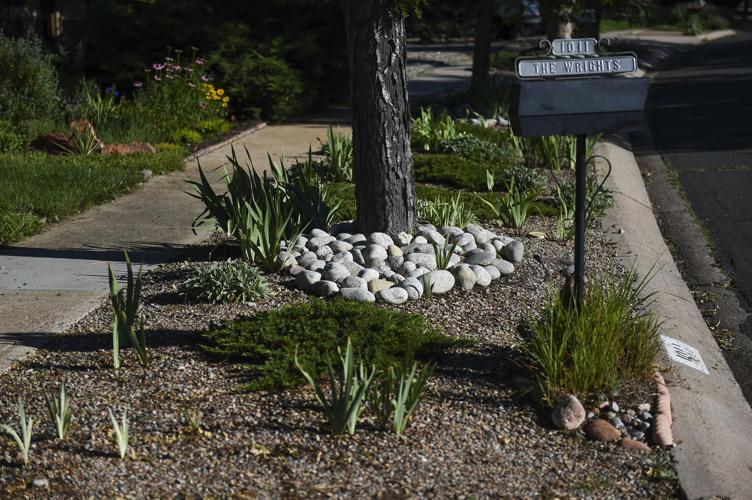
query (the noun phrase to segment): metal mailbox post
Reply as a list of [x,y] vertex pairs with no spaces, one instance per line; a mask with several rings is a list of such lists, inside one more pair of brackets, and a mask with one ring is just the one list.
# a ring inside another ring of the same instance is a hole
[[584,291],[585,257],[586,163],[585,152],[587,135],[599,133],[636,129],[641,127],[649,83],[648,78],[620,78],[615,75],[631,73],[637,70],[636,56],[632,53],[610,54],[598,54],[598,48],[604,42],[590,38],[541,41],[541,46],[548,46],[549,51],[545,56],[534,58],[518,58],[515,63],[518,80],[513,89],[510,111],[510,120],[513,132],[519,136],[575,135],[576,140],[575,259],[575,289],[578,305],[582,300]]

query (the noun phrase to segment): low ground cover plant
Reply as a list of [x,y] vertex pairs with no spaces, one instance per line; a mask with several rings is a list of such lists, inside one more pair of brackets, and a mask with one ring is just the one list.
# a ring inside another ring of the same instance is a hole
[[454,155],[477,162],[486,162],[495,165],[500,169],[516,163],[519,159],[513,150],[507,149],[503,149],[500,145],[474,135],[464,134],[451,138],[442,140],[439,142],[437,150],[441,153]]
[[203,300],[215,303],[225,301],[238,301],[242,302],[253,301],[264,297],[268,289],[266,280],[256,267],[252,266],[249,262],[241,259],[228,259],[227,261],[212,263],[208,265],[195,267],[194,274],[180,285],[179,293],[191,300]]
[[344,347],[348,337],[352,340],[353,347],[365,364],[381,369],[403,362],[411,363],[413,359],[428,360],[439,357],[449,349],[461,343],[456,339],[445,335],[428,325],[422,316],[392,311],[370,304],[357,303],[337,299],[329,301],[319,300],[296,304],[260,313],[254,316],[227,323],[203,334],[203,347],[209,353],[248,363],[251,380],[247,387],[251,390],[296,387],[305,381],[295,364],[295,354],[297,349],[299,362],[314,379],[327,370],[327,357]]
[[484,190],[485,182],[485,172],[490,171],[499,175],[504,167],[490,162],[471,160],[452,154],[428,154],[414,153],[413,158],[413,165],[415,177],[417,182],[437,184],[476,191]]
[[69,156],[57,155],[53,156],[40,153],[19,153],[0,155],[0,177],[3,181],[0,185],[0,243],[17,242],[39,231],[46,222],[58,221],[93,205],[105,202],[125,193],[143,181],[143,169],[149,169],[156,175],[184,169],[183,149],[176,151],[169,151],[148,155]]
[[645,310],[651,296],[643,294],[648,277],[634,285],[635,279],[634,270],[619,278],[594,279],[586,289],[582,305],[578,307],[572,304],[561,294],[554,295],[538,320],[531,321],[529,333],[522,346],[527,365],[538,382],[546,403],[551,406],[563,395],[568,393],[583,397],[598,392],[618,389],[628,383],[648,377],[652,374],[654,360],[660,348],[658,333],[660,324],[656,315]]

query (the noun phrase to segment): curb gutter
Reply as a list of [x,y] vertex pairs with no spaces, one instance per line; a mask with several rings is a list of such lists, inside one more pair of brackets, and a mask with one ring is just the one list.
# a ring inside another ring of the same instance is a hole
[[654,294],[653,308],[663,320],[662,333],[697,348],[708,369],[708,374],[679,363],[670,363],[671,393],[675,419],[673,429],[677,446],[672,452],[682,489],[689,499],[718,496],[733,498],[752,498],[752,411],[701,314],[688,287],[685,283],[662,236],[637,163],[631,151],[614,144],[602,142],[597,145],[597,153],[609,158],[614,167],[606,185],[614,195],[614,207],[604,217],[605,226],[623,229],[610,234],[625,267],[635,266],[636,273],[642,277],[653,274],[644,292]]

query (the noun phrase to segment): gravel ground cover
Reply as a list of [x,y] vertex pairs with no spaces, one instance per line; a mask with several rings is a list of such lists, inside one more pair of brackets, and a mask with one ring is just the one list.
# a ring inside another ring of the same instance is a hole
[[[493,282],[488,288],[466,292],[456,289],[431,301],[420,300],[389,307],[423,314],[446,333],[474,341],[445,357],[431,381],[429,391],[406,434],[400,437],[376,429],[367,419],[352,438],[330,436],[310,389],[242,393],[238,388],[249,380],[245,367],[209,357],[197,346],[198,332],[225,320],[308,298],[290,286],[290,278],[268,275],[270,295],[257,303],[186,303],[176,289],[203,260],[227,258],[227,247],[210,243],[192,253],[195,260],[167,265],[145,275],[141,317],[145,320],[152,365],[141,369],[131,348],[120,352],[123,366],[117,374],[111,367],[111,313],[106,303],[68,331],[0,377],[0,421],[17,427],[16,397],[22,395],[35,425],[30,467],[22,468],[15,443],[5,436],[0,439],[0,496],[11,498],[88,497],[321,496],[352,497],[439,497],[454,496],[658,498],[675,496],[677,486],[666,454],[658,450],[648,454],[586,439],[581,434],[556,431],[547,414],[518,391],[520,374],[510,362],[520,341],[519,324],[542,308],[549,289],[560,284],[558,277],[550,277],[532,256],[538,254],[553,274],[570,255],[571,244],[519,236],[526,246],[526,257],[513,275]],[[69,439],[59,443],[47,415],[41,388],[56,386],[64,375],[72,402],[73,422]],[[588,263],[592,274],[613,273],[618,265],[601,229],[590,232]],[[107,412],[110,407],[118,414],[128,408],[132,451],[125,461],[118,457]],[[649,401],[649,388],[642,387],[618,395],[621,407]],[[553,221],[533,217],[526,228],[551,234]],[[190,428],[188,415],[198,409],[203,416],[199,430]]]

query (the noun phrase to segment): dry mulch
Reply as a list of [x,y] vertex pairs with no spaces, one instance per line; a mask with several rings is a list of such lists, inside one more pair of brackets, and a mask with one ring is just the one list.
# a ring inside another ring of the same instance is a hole
[[[23,469],[14,441],[0,438],[0,496],[17,498],[56,497],[340,496],[421,497],[513,496],[580,497],[675,497],[676,482],[656,479],[657,472],[670,472],[664,452],[641,453],[554,430],[544,412],[512,388],[507,367],[520,341],[519,322],[541,310],[549,290],[561,284],[558,277],[547,279],[542,267],[531,256],[539,253],[553,270],[569,257],[571,245],[523,237],[527,257],[511,278],[494,281],[490,287],[469,292],[454,291],[432,301],[413,301],[397,308],[423,314],[447,333],[476,341],[445,358],[431,381],[429,393],[403,438],[376,429],[367,418],[353,437],[330,436],[310,390],[246,393],[237,388],[248,380],[244,367],[207,357],[197,345],[198,333],[217,322],[307,298],[286,286],[286,278],[269,276],[271,294],[257,304],[189,304],[176,294],[176,287],[199,262],[175,263],[146,274],[141,316],[146,320],[152,367],[142,370],[129,348],[121,353],[123,367],[116,373],[111,367],[110,311],[105,303],[74,327],[0,377],[0,422],[17,424],[15,399],[21,394],[36,422],[30,468]],[[46,412],[41,386],[56,386],[64,375],[73,404],[73,426],[67,441],[58,443]],[[612,273],[617,267],[615,255],[600,230],[590,235],[588,262],[591,274]],[[125,462],[118,458],[107,413],[109,406],[119,413],[128,408],[132,451]],[[200,432],[189,431],[185,411],[198,408],[204,414]],[[526,229],[550,232],[550,223],[535,218]],[[31,486],[33,479],[48,479],[49,486]],[[646,390],[631,403],[641,403]],[[223,252],[214,248],[214,259]]]

